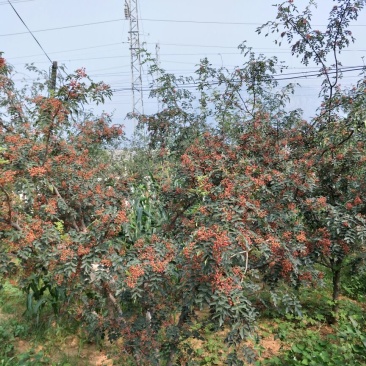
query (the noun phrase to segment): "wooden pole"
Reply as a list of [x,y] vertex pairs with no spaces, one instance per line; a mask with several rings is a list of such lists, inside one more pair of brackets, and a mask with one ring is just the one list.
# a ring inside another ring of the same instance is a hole
[[57,72],[58,66],[57,61],[53,61],[52,66],[51,72],[50,89],[50,96],[53,97],[54,97],[55,92],[56,88]]

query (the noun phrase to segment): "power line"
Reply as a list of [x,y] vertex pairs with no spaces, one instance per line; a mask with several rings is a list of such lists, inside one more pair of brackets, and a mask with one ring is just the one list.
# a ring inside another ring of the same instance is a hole
[[[95,57],[91,58],[91,57],[87,58],[83,58],[61,59],[57,61],[61,62],[70,62],[79,61],[92,60],[111,59],[128,58],[130,57],[125,55],[121,55],[119,56],[107,56]],[[31,63],[35,64],[39,64],[46,63],[45,61],[34,61]],[[22,63],[15,63],[14,66],[18,65],[22,65]]]
[[[161,43],[159,42],[160,45],[168,46],[187,47],[211,48],[233,49],[237,49],[238,51],[239,47],[237,46],[233,46],[213,45],[208,45],[188,44],[183,44],[165,43]],[[278,47],[250,47],[253,51],[258,50],[271,50],[275,51],[279,49]],[[353,49],[347,50],[349,49],[343,49],[342,52],[366,52],[366,49]],[[146,44],[151,44],[155,45],[155,43],[148,43]],[[288,51],[283,51],[286,52],[291,52],[289,48]],[[264,52],[260,52],[258,53],[262,53]]]
[[[141,18],[140,21],[158,22],[181,23],[201,24],[230,25],[255,25],[259,26],[264,23],[240,22],[233,22],[211,21],[186,20],[164,19]],[[73,28],[103,24],[117,22],[126,21],[122,18],[118,18],[114,19],[96,22],[85,23],[73,25],[58,27],[35,30],[32,33],[45,32]],[[28,32],[18,32],[15,33],[0,34],[1,37],[9,36],[13,36],[25,34]],[[366,27],[366,24],[354,24],[349,27]],[[315,24],[312,26],[326,26],[326,24]],[[32,1],[30,0],[22,0],[25,1]]]
[[[33,1],[35,0],[13,0],[13,3],[20,3]],[[9,4],[8,1],[2,1],[1,3],[0,1],[0,5],[7,5]]]
[[[59,51],[48,52],[48,54],[53,54],[71,52],[85,50],[99,48],[124,44],[127,44],[127,42],[114,42],[116,43],[112,43],[101,45],[87,47],[72,49],[67,50]],[[18,59],[32,57],[36,57],[44,54],[35,54],[33,55],[29,55],[13,57],[9,58],[12,60],[13,59]]]
[[[262,23],[246,22],[233,22],[213,21],[205,21],[187,20],[183,20],[163,19],[158,19],[144,18],[140,20],[146,21],[157,22],[183,23],[200,24],[201,24],[232,25],[253,25],[260,26],[264,24]],[[365,27],[366,25],[366,24],[357,24],[353,25],[350,25],[350,27],[357,26],[361,27]],[[328,26],[325,24],[315,24],[312,26]]]
[[[315,74],[317,78],[319,76],[313,71],[306,72],[292,72],[280,74],[274,76],[276,80],[285,80],[289,79],[290,80],[296,78],[313,78]],[[107,82],[113,85],[114,89],[122,89],[122,86],[128,84],[128,81],[124,79],[118,79]],[[341,71],[343,72],[358,71],[360,70],[360,66],[350,66],[348,67],[343,67]],[[312,86],[304,85],[300,87],[303,89],[317,89],[318,86]],[[96,75],[89,74],[89,76],[94,76],[94,77],[106,75],[108,74],[94,74]],[[149,90],[149,85],[142,85],[145,91]],[[353,78],[357,76],[345,76],[342,78]],[[112,73],[111,77],[112,76],[120,76],[116,73]],[[128,92],[129,90],[127,86],[124,90],[124,91]],[[195,76],[191,72],[188,76]],[[121,88],[117,88],[118,85],[121,85]],[[286,76],[292,76],[287,78]],[[189,84],[190,87],[193,84]],[[188,84],[183,84],[184,86]]]
[[[241,56],[241,54],[237,52],[235,53],[224,52],[216,53],[211,52],[209,53],[206,52],[202,53],[165,53],[160,56],[174,56],[178,57],[187,56],[198,56],[205,57],[209,56],[228,55],[234,55]],[[90,60],[109,59],[113,59],[126,58],[129,56],[123,55],[119,55],[115,56],[107,56],[80,58],[71,58],[58,60],[61,62],[68,62]],[[116,45],[125,44],[128,42],[118,42],[109,44],[66,50],[62,51],[48,52],[49,56],[51,54],[63,53],[75,51],[91,49],[109,46]],[[192,65],[197,63],[197,59],[191,62],[176,61],[170,60],[163,60],[164,63],[171,63]],[[27,55],[15,57],[8,58],[8,60],[12,60],[39,56],[44,54],[38,54],[34,55]],[[263,54],[267,53],[275,55],[276,54],[291,53],[288,51],[278,51],[276,52],[258,52],[258,54]],[[343,50],[343,52],[366,52],[366,50],[356,49],[358,50]],[[32,63],[38,64],[45,63],[42,61],[36,61],[32,60]],[[311,67],[294,67],[294,69],[308,69]],[[13,63],[14,66],[18,65],[22,65],[24,63]],[[253,50],[266,49],[264,48],[253,48]],[[106,69],[120,68],[120,66],[116,67],[111,67]],[[315,70],[319,68],[314,67]],[[228,67],[228,65],[225,66]]]
[[[108,23],[124,21],[126,19],[120,18],[115,19],[96,22],[85,23],[79,24],[60,27],[49,28],[36,30],[32,31],[35,33],[52,31],[80,27],[89,26]],[[192,23],[213,24],[217,24],[248,25],[262,25],[262,23],[245,23],[215,22],[216,21],[210,22],[200,21],[180,20],[158,19],[149,19],[145,18],[140,20],[144,21],[163,22],[169,22],[188,23]],[[1,34],[0,37],[9,36],[13,36],[25,34],[28,32],[18,32],[14,33]]]
[[[116,19],[112,19],[112,20],[101,21],[97,22],[85,23],[74,25],[59,27],[50,28],[44,29],[34,30],[33,33],[44,32],[59,30],[71,28],[81,27],[95,25],[108,23],[124,21],[124,19],[120,18]],[[10,36],[12,36],[25,34],[28,32],[18,32],[16,33],[0,34],[1,37]]]
[[144,18],[140,20],[154,22],[160,22],[181,23],[202,24],[211,24],[232,25],[254,25],[259,26],[263,24],[263,23],[242,22],[232,22],[212,21],[205,21],[187,20],[183,20],[163,19],[158,19]]
[[[240,52],[205,52],[201,53],[165,53],[160,56],[175,56],[179,57],[184,56],[206,56],[229,55],[234,55],[241,56]],[[117,43],[88,47],[73,49],[61,51],[48,52],[48,54],[53,54],[62,53],[92,49],[110,46],[115,45],[127,44],[127,42],[117,42]],[[292,51],[282,51],[275,48],[253,48],[253,50],[266,50],[264,49],[279,50],[277,51],[263,51],[257,53],[259,54],[288,54]],[[59,60],[62,61],[78,61],[94,59],[111,58],[129,57],[121,55],[123,56],[107,56],[92,58],[88,57],[88,58],[69,59]],[[39,56],[44,54],[35,54],[33,55],[27,55],[9,58],[9,60],[12,60]],[[354,49],[352,50],[342,50],[342,52],[366,52],[366,49]],[[174,61],[164,61],[167,62],[176,62]],[[194,47],[196,45],[191,45]],[[308,68],[307,66],[303,68]]]
[[[302,72],[303,75],[299,75],[286,77],[281,77],[294,74],[300,74],[298,73],[288,73],[274,76],[274,80],[280,81],[285,80],[294,80],[312,77],[319,77],[319,72],[316,73],[312,71],[307,72]],[[342,72],[342,73],[365,70],[365,66],[355,66],[353,67],[343,68],[338,71]],[[178,88],[196,88],[198,83],[188,83],[184,84],[177,85]],[[127,87],[123,88],[114,89],[113,92],[128,91],[132,89]],[[206,83],[209,85],[218,85],[221,83],[217,81],[210,83]],[[337,73],[337,71],[330,71],[327,75],[332,75]],[[149,91],[152,89],[146,86],[143,91]],[[240,81],[238,78],[237,80],[233,80],[233,82]]]
[[91,58],[91,57],[86,58],[68,59],[62,59],[59,61],[78,61],[91,60],[108,59],[115,59],[124,58],[128,58],[131,56],[122,55],[118,55],[116,56],[107,56],[95,57]]
[[[214,45],[205,45],[189,44],[185,44],[167,43],[163,43],[159,42],[160,45],[168,46],[187,47],[191,47],[210,48],[221,48],[234,49],[238,49],[238,46],[232,46]],[[279,49],[277,48],[255,48],[258,49]],[[155,45],[156,43],[147,42],[147,44],[151,44]]]
[[8,0],[8,2],[18,17],[24,25],[28,31],[32,36],[39,46],[50,62],[52,65],[52,61],[40,43],[29,28],[28,27],[22,18],[16,10],[10,1],[11,0]]
[[[129,83],[127,79],[116,79],[109,82],[108,83],[113,86],[114,89],[122,91],[122,89],[127,92],[129,88],[127,86]],[[281,75],[274,76],[274,78],[279,81],[289,79],[300,78],[303,76],[302,75],[298,75],[286,78],[281,77]],[[313,86],[305,85],[301,86],[301,89],[309,89],[313,90],[314,89],[318,89],[319,85],[315,84]],[[197,85],[196,83],[191,83],[187,84],[181,84],[183,88],[184,87],[186,86],[191,87]],[[343,70],[343,72],[348,72],[360,70],[357,67],[357,69]],[[146,84],[143,85],[144,90],[149,90],[150,86]],[[347,78],[353,78],[356,76],[348,76],[348,75],[343,77],[344,79]],[[304,78],[305,77],[314,77],[314,75],[303,75]],[[212,82],[214,83],[210,83],[210,85],[215,85],[216,82]],[[291,75],[291,73],[289,73],[282,76],[288,75]],[[235,80],[238,81],[240,80]],[[117,87],[120,86],[119,88]]]
[[[239,48],[238,46],[234,46],[214,45],[190,44],[186,44],[166,43],[161,43],[159,42],[160,45],[168,46],[187,47],[211,48],[234,49],[238,50]],[[279,49],[278,47],[250,47],[253,51],[258,50],[271,50],[275,51]],[[342,52],[366,52],[366,49],[343,49]],[[155,43],[148,43],[146,44],[151,44],[155,45]],[[287,52],[291,52],[289,48]],[[258,52],[261,53],[265,53],[263,52]]]

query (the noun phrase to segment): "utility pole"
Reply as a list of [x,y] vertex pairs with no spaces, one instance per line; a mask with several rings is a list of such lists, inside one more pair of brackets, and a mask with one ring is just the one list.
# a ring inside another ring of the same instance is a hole
[[53,97],[54,97],[56,89],[56,86],[57,74],[58,65],[57,61],[53,61],[51,71],[50,88],[50,96]]
[[138,12],[138,0],[125,0],[125,6],[124,10],[125,14],[125,18],[130,21],[129,40],[130,44],[131,64],[131,78],[132,100],[132,112],[134,116],[136,116],[144,113],[143,98],[141,68],[140,47],[139,31]]

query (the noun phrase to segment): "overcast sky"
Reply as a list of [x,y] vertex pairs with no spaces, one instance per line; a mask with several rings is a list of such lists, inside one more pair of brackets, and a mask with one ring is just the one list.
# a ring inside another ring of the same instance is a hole
[[[208,57],[214,66],[224,66],[231,68],[241,63],[241,56],[236,47],[244,40],[258,52],[269,56],[275,55],[286,62],[292,71],[304,71],[298,60],[292,57],[286,44],[280,48],[273,43],[274,38],[257,35],[255,31],[258,26],[269,20],[274,20],[275,16],[274,0],[139,0],[140,39],[151,52],[155,52],[155,45],[159,42],[161,66],[165,69],[180,74],[191,74],[201,58]],[[131,92],[123,89],[131,87],[130,64],[130,54],[128,40],[129,23],[124,17],[124,0],[12,0],[11,2],[51,59],[65,65],[70,71],[83,66],[94,80],[103,80],[117,90],[112,100],[105,105],[104,109],[109,112],[114,111],[114,122],[124,124],[129,134],[132,128],[124,117],[131,109]],[[0,51],[4,52],[4,56],[19,72],[24,72],[23,64],[33,62],[37,67],[47,70],[51,64],[6,0],[0,0]],[[363,65],[362,57],[366,55],[366,10],[351,29],[357,40],[342,57],[343,66]],[[300,82],[304,86],[298,90],[293,100],[293,107],[301,107],[311,114],[311,107],[316,105],[319,82],[315,77]],[[316,9],[313,24],[326,25],[327,14],[334,2],[330,0],[318,0],[321,5]],[[344,84],[355,83],[357,72],[347,74],[343,81]],[[145,96],[145,112],[152,111],[156,105]],[[301,6],[307,4],[307,0],[294,0]],[[150,80],[144,75],[143,84],[148,85]]]

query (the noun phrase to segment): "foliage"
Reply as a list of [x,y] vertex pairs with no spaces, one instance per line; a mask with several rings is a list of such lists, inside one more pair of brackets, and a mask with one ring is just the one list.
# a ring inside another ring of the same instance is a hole
[[[200,312],[209,312],[209,324],[215,332],[225,330],[229,365],[253,363],[256,358],[252,348],[242,343],[255,333],[258,316],[271,309],[291,320],[310,315],[300,302],[303,286],[315,286],[323,278],[318,266],[324,266],[332,274],[332,322],[336,320],[343,272],[357,267],[363,260],[366,236],[365,133],[365,77],[350,91],[338,85],[342,75],[339,54],[353,39],[348,27],[364,6],[364,2],[348,0],[330,10],[328,30],[322,32],[311,29],[312,2],[302,11],[291,1],[278,5],[277,21],[266,24],[274,33],[281,28],[294,53],[307,65],[312,61],[320,67],[322,103],[313,120],[303,121],[300,110],[288,111],[287,104],[295,85],[280,86],[276,77],[285,67],[276,59],[257,55],[244,43],[240,46],[244,63],[233,70],[213,68],[207,59],[201,60],[194,78],[180,78],[165,72],[146,53],[146,62],[151,64],[151,75],[159,74],[150,95],[159,100],[160,110],[152,115],[129,116],[139,120],[140,131],[147,131],[147,147],[141,141],[119,161],[111,160],[108,151],[117,147],[123,133],[119,126],[111,126],[111,117],[106,114],[96,117],[86,110],[87,103],[101,103],[112,94],[107,85],[90,81],[83,69],[59,80],[60,86],[48,94],[49,81],[39,72],[39,80],[31,87],[18,91],[13,82],[12,68],[0,58],[0,157],[0,243],[2,251],[0,270],[4,277],[16,276],[19,286],[27,295],[27,313],[39,319],[42,307],[51,306],[57,316],[69,315],[81,323],[96,341],[123,339],[123,352],[138,365],[174,365],[191,352],[192,364],[213,364],[223,361],[214,354],[219,347],[210,332],[198,330],[194,321]],[[328,362],[333,354],[337,362],[345,361],[345,356],[363,362],[364,348],[363,320],[341,312],[336,335],[348,341],[339,345],[333,335],[325,338],[310,330],[303,341],[299,341],[281,356],[288,363],[318,364]],[[193,340],[203,341],[202,353],[189,347]],[[316,321],[325,321],[325,316],[319,313]]]
[[365,241],[365,204],[361,198],[365,196],[364,176],[365,172],[364,155],[365,125],[365,77],[361,78],[357,85],[350,90],[342,90],[340,83],[342,78],[341,51],[355,41],[349,26],[351,22],[357,20],[359,13],[365,5],[365,1],[340,1],[330,10],[326,31],[314,30],[311,21],[313,13],[312,9],[317,4],[313,1],[302,11],[292,0],[278,5],[277,22],[270,21],[257,30],[260,34],[267,26],[273,32],[281,32],[280,37],[286,39],[295,55],[301,57],[301,62],[306,66],[312,61],[320,67],[319,76],[323,79],[320,96],[323,100],[311,125],[311,133],[306,143],[309,147],[308,165],[313,166],[318,182],[317,187],[301,206],[306,223],[309,240],[307,246],[311,259],[331,269],[333,276],[333,300],[335,304],[333,310],[337,312],[337,302],[340,291],[341,272],[347,264],[348,257],[355,260],[354,256],[362,251]]
[[[50,304],[46,303],[42,311],[39,315],[39,323],[27,317],[22,316],[25,307],[24,300],[24,293],[13,285],[6,281],[0,292],[0,364],[11,366],[28,365],[77,366],[87,366],[95,359],[95,355],[103,355],[100,349],[96,350],[95,345],[89,345],[78,327],[78,324],[70,317],[63,316],[62,321],[58,322],[53,313]],[[116,361],[118,365],[117,356]]]
[[20,287],[27,293],[27,313],[37,315],[46,302],[45,291],[57,314],[64,299],[79,301],[81,297],[80,289],[105,293],[106,289],[91,283],[92,263],[108,266],[109,262],[106,258],[110,251],[122,249],[117,241],[112,244],[109,240],[118,234],[122,223],[127,221],[125,181],[112,174],[111,163],[103,150],[121,138],[122,132],[120,126],[109,126],[111,120],[107,113],[95,118],[83,107],[90,102],[101,102],[111,94],[108,85],[90,82],[83,69],[60,80],[61,85],[54,96],[47,96],[47,81],[39,81],[29,90],[17,91],[12,80],[12,69],[4,63],[1,69],[0,100],[4,111],[0,121],[2,155],[8,163],[1,166],[0,180],[1,210],[0,226],[3,258],[1,272],[9,275],[16,268]]
[[366,278],[365,273],[352,273],[347,275],[344,282],[343,281],[342,289],[345,294],[349,297],[361,301],[365,299],[366,293]]
[[[345,363],[348,365],[359,365],[365,363],[366,353],[366,341],[364,329],[364,319],[348,315],[342,312],[339,324],[334,333],[322,335],[316,330],[309,329],[305,330],[302,338],[293,343],[290,349],[283,352],[280,355],[259,363],[265,365],[328,365],[330,366]],[[282,339],[286,336],[288,331],[294,331],[284,326],[278,331],[278,336]]]

